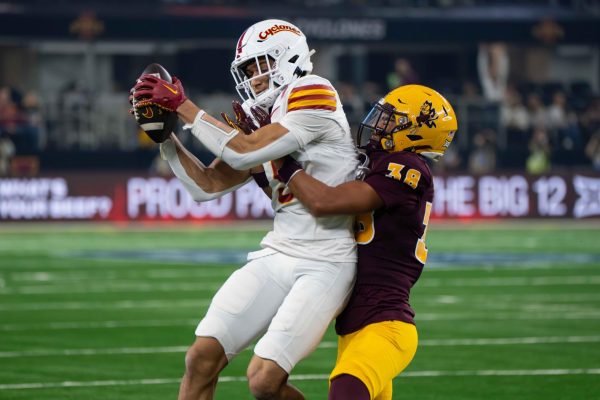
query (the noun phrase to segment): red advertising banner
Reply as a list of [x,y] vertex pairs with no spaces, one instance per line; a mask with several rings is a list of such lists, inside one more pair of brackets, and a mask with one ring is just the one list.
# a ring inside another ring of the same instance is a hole
[[273,214],[270,201],[254,182],[212,201],[198,203],[194,201],[177,178],[131,176],[123,174],[66,174],[61,176],[19,179],[0,179],[0,221],[47,220],[73,221],[78,220],[115,221],[234,220],[245,220],[271,218]]
[[[202,203],[194,202],[177,178],[101,173],[93,173],[30,178],[10,178],[0,179],[0,221],[163,221],[196,220],[202,221],[267,219],[273,216],[270,200],[253,182],[218,199]],[[600,174],[531,176],[514,174],[494,176],[490,175],[480,176],[459,175],[435,177],[435,197],[432,217],[465,219],[474,218],[579,218],[600,217]]]

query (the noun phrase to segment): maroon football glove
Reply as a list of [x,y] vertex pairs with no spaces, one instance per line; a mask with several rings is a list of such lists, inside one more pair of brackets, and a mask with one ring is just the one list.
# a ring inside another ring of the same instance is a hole
[[253,132],[258,129],[255,123],[247,116],[239,102],[235,100],[231,102],[235,117],[234,121],[227,113],[223,112],[220,113],[225,122],[231,127],[240,131],[247,135]]
[[250,110],[252,114],[258,123],[258,126],[245,112],[242,106],[239,102],[234,100],[232,102],[232,106],[235,116],[235,121],[227,114],[223,112],[221,114],[222,117],[227,124],[233,128],[238,130],[248,135],[263,126],[270,124],[270,116],[260,108],[253,106]]
[[250,110],[254,118],[258,123],[260,128],[261,127],[271,124],[270,115],[270,114],[265,111],[261,108],[257,106],[251,106]]
[[164,106],[145,100],[137,101],[135,87],[130,90],[129,101],[132,106],[129,112],[132,113],[141,129],[145,131],[149,138],[156,143],[161,143],[170,137],[171,132],[175,129],[178,119],[177,113],[169,110]]
[[187,100],[180,80],[176,76],[172,76],[173,84],[149,74],[144,74],[138,79],[136,84],[133,89],[133,100],[135,108],[150,105],[156,105],[163,108],[168,111],[175,112],[180,105]]

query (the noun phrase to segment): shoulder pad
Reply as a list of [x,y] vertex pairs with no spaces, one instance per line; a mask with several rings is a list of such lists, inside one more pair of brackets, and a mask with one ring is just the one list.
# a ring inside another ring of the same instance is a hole
[[309,74],[299,78],[291,83],[290,82],[289,88],[292,89],[301,86],[317,84],[330,85],[333,89],[333,86],[329,80],[318,75]]
[[287,88],[286,93],[288,97],[287,102],[287,112],[299,110],[321,110],[336,111],[338,106],[337,93],[335,89],[328,80],[316,75],[309,75],[299,79]]

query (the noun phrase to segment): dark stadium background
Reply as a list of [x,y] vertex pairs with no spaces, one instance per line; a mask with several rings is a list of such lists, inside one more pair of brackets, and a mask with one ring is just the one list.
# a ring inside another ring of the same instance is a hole
[[[305,31],[314,54],[315,71],[331,80],[339,92],[349,119],[355,129],[372,102],[400,83],[418,83],[434,87],[453,103],[459,119],[459,130],[447,156],[434,166],[436,197],[428,235],[429,261],[412,297],[422,342],[414,362],[395,384],[395,398],[444,399],[600,399],[600,323],[600,29],[600,2],[593,0],[265,0],[118,0],[0,0],[0,366],[0,399],[174,398],[183,368],[183,354],[212,294],[270,228],[270,201],[251,184],[222,199],[196,205],[158,156],[157,147],[140,132],[128,111],[128,90],[146,65],[157,61],[182,80],[189,96],[210,112],[230,111],[231,100],[237,99],[229,68],[237,38],[248,25],[265,18],[285,18]],[[326,397],[327,375],[335,359],[335,335],[330,329],[318,351],[298,366],[292,377],[310,399]],[[244,376],[247,351],[226,370],[216,397],[223,399],[249,398]],[[205,162],[212,158],[189,134],[179,131],[180,138]],[[485,89],[492,77],[494,92]]]

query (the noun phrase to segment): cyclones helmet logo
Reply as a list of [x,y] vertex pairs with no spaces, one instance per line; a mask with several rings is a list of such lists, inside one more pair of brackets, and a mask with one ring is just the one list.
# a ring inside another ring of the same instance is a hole
[[260,32],[258,36],[259,38],[258,42],[262,42],[266,40],[271,36],[276,34],[280,32],[290,32],[300,36],[301,32],[296,28],[292,26],[288,25],[277,25],[277,24],[262,32]]
[[437,120],[438,116],[435,109],[430,101],[426,100],[422,105],[420,109],[420,115],[415,119],[418,123],[418,127],[421,127],[423,123],[429,128],[437,127],[436,126],[435,120]]

